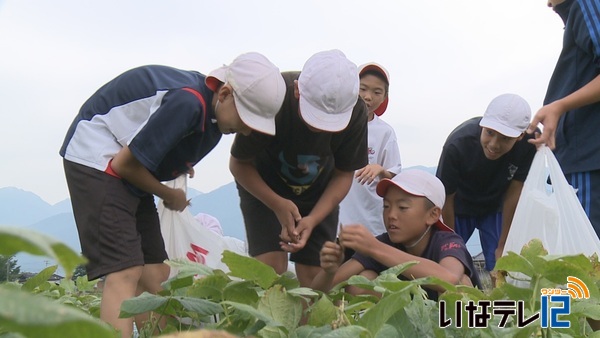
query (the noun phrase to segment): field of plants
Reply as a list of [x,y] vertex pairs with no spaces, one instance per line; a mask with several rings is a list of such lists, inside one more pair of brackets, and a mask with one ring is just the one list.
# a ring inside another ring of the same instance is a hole
[[[271,268],[254,259],[226,251],[222,260],[231,270],[227,273],[188,261],[168,262],[180,272],[165,283],[163,292],[158,295],[144,294],[123,303],[121,315],[127,317],[150,311],[167,319],[168,325],[157,335],[174,336],[194,332],[200,337],[202,333],[218,332],[235,337],[547,337],[600,337],[600,332],[594,332],[589,323],[600,319],[600,264],[597,256],[549,256],[538,240],[527,244],[519,254],[512,253],[498,260],[496,268],[501,271],[496,287],[488,291],[462,286],[454,286],[433,278],[402,281],[396,276],[414,262],[391,268],[372,281],[356,275],[327,293],[301,287],[292,274],[277,275]],[[11,282],[0,284],[0,337],[118,337],[113,329],[97,318],[101,294],[96,287],[96,282],[88,282],[85,276],[71,280],[70,276],[77,266],[85,262],[84,258],[59,241],[21,228],[0,227],[0,255],[9,255],[22,252],[53,258],[69,274],[58,284],[47,281],[57,267],[49,267],[24,283]],[[568,288],[567,278],[575,276],[587,288],[588,294],[571,294],[566,298],[552,298]],[[425,298],[422,285],[440,284],[447,289],[438,303]],[[366,296],[353,296],[343,291],[346,285],[354,285],[380,293],[382,297]],[[150,337],[157,329],[155,322],[139,329],[139,337]]]

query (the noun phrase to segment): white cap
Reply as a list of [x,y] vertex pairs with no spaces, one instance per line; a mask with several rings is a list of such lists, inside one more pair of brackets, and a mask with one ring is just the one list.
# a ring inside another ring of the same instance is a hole
[[[384,179],[379,182],[376,187],[376,191],[379,196],[384,197],[389,187],[393,185],[401,189],[411,195],[425,197],[435,205],[441,209],[443,208],[446,197],[444,184],[436,176],[425,171],[416,169],[412,169],[410,170],[406,170],[399,173],[391,179]],[[454,231],[444,224],[441,218],[435,224],[438,229],[446,231]]]
[[305,64],[298,80],[300,98],[299,99],[300,113],[305,122],[317,129],[332,132],[342,131],[347,126],[351,118],[353,109],[358,100],[359,88],[359,80],[357,66],[353,63],[339,50],[331,50],[317,53],[310,57]]
[[208,229],[212,231],[221,236],[224,236],[222,228],[220,223],[217,218],[208,214],[202,213],[198,213],[198,214],[193,217],[197,220],[197,221]]
[[286,85],[279,69],[260,53],[250,52],[239,56],[228,66],[224,66],[210,72],[207,78],[207,84],[214,78],[224,83],[228,83],[232,86],[235,105],[242,121],[252,129],[270,135],[275,135],[275,117],[281,108],[286,92]]
[[529,104],[521,97],[515,94],[502,94],[492,100],[488,106],[484,115],[480,122],[480,126],[494,130],[508,137],[518,137],[528,128],[531,118],[531,110]]
[[[389,74],[387,70],[383,66],[379,64],[374,62],[370,62],[359,66],[359,75],[361,79],[364,73],[368,71],[374,71],[381,74],[384,77],[387,84],[389,87]],[[381,116],[386,110],[389,102],[389,93],[386,93],[386,96],[384,100],[374,111],[377,116]]]

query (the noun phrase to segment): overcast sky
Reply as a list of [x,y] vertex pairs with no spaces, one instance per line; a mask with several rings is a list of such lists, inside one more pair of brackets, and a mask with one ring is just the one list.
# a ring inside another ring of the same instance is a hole
[[[404,168],[419,165],[436,166],[444,140],[453,128],[468,118],[482,114],[490,100],[502,93],[511,92],[523,96],[531,105],[533,112],[540,108],[548,81],[561,48],[563,25],[558,16],[541,0],[503,0],[355,1],[351,0],[255,1],[241,0],[217,1],[175,0],[171,1],[135,0],[72,1],[0,0],[0,187],[12,186],[33,192],[53,204],[68,197],[59,149],[67,129],[83,102],[99,87],[125,70],[145,64],[162,64],[206,73],[244,52],[255,51],[263,53],[282,70],[300,70],[307,59],[317,51],[338,48],[357,64],[375,61],[387,67],[391,78],[389,107],[383,117],[396,131]],[[232,181],[227,164],[233,135],[226,135],[212,152],[195,167],[197,175],[189,184],[200,191],[208,192]]]

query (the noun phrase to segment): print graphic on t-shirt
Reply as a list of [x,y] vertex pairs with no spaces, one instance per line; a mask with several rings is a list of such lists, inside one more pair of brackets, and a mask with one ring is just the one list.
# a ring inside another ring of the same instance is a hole
[[280,170],[282,177],[289,187],[293,190],[296,195],[300,194],[310,187],[310,186],[316,179],[322,170],[321,166],[319,163],[320,157],[315,155],[296,155],[296,165],[288,163],[285,158],[285,157],[282,151],[279,155],[279,157],[281,164],[281,170]]
[[508,181],[513,180],[511,179],[515,176],[514,175],[518,169],[519,168],[515,165],[511,163],[510,162],[508,168],[509,176],[507,178]]

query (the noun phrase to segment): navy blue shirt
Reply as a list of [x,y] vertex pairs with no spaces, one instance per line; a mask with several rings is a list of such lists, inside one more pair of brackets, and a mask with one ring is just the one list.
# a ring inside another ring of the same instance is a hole
[[[438,263],[445,257],[453,257],[459,260],[464,266],[466,275],[469,276],[473,285],[481,289],[481,284],[471,257],[462,238],[454,232],[448,231],[441,231],[433,227],[430,240],[421,257],[425,258]],[[356,252],[351,258],[362,264],[365,269],[374,271],[378,274],[390,268],[380,263],[372,258]],[[379,241],[405,252],[406,248],[402,244],[392,243],[387,232],[376,237]],[[434,300],[438,300],[438,292],[425,288],[429,298]],[[399,279],[407,280],[407,278],[401,275]]]
[[153,65],[139,67],[125,72],[98,89],[83,105],[68,131],[59,154],[70,161],[91,167],[106,172],[112,158],[125,146],[129,147],[133,155],[160,181],[171,180],[186,172],[197,163],[216,146],[221,137],[211,106],[213,93],[205,84],[205,76],[195,71],[186,71],[164,66]]
[[536,151],[535,146],[527,142],[533,135],[525,134],[521,140],[516,142],[511,150],[496,160],[487,159],[483,151],[480,139],[482,128],[478,125],[482,117],[476,117],[466,121],[457,127],[448,137],[444,145],[437,169],[436,176],[441,180],[445,187],[447,196],[455,193],[455,214],[463,216],[476,216],[499,212],[502,206],[505,193],[512,180],[525,181]]
[[[600,74],[600,26],[599,22],[600,4],[598,0],[568,0],[553,8],[563,20],[565,25],[562,50],[550,81],[544,102],[546,104],[565,97],[584,86]],[[600,137],[598,131],[600,124],[600,103],[596,103],[566,112],[560,119],[556,133],[556,145],[555,154],[564,173],[582,172],[600,169]]]

